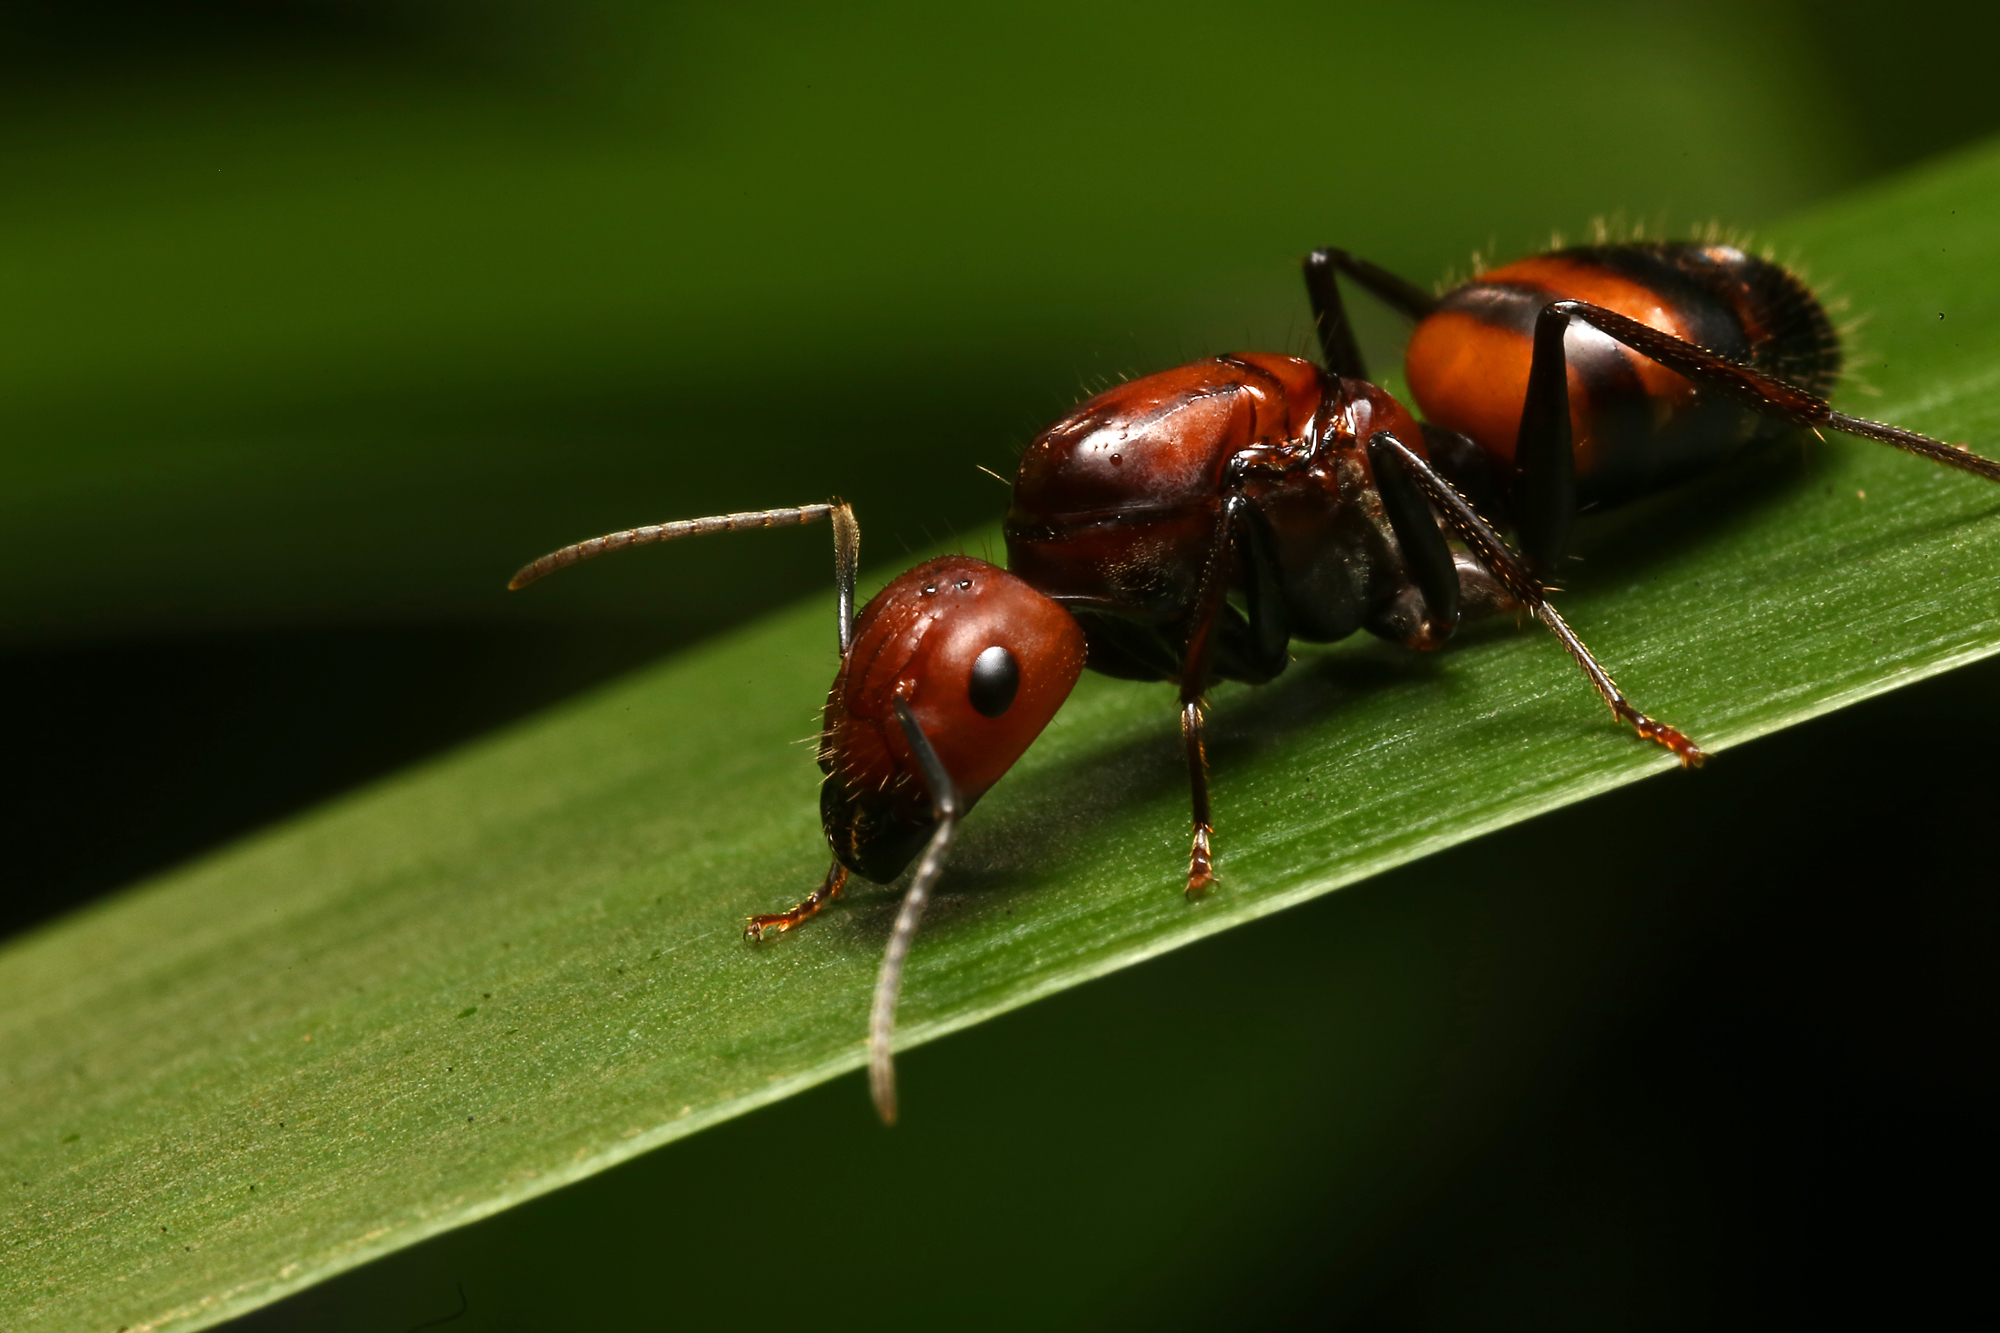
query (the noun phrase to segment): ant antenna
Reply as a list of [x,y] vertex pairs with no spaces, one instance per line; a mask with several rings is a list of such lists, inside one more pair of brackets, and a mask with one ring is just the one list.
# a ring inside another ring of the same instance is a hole
[[611,533],[567,546],[537,559],[517,572],[508,584],[509,591],[517,591],[559,569],[611,551],[719,532],[805,525],[830,516],[834,527],[839,650],[844,658],[853,638],[860,533],[851,506],[835,496],[830,502],[800,507],[738,513],[652,525]]
[[891,1042],[903,968],[919,922],[950,845],[962,807],[956,786],[905,700],[899,696],[892,700],[898,721],[922,769],[930,790],[937,826],[905,894],[878,975],[870,1015],[869,1058],[871,1094],[884,1125],[893,1125],[898,1115]]
[[507,587],[516,591],[562,568],[599,555],[629,547],[727,531],[804,525],[830,517],[836,509],[847,511],[846,525],[851,531],[853,522],[850,508],[837,500],[830,503],[732,514],[644,526],[603,535],[564,547],[537,559],[516,573]]

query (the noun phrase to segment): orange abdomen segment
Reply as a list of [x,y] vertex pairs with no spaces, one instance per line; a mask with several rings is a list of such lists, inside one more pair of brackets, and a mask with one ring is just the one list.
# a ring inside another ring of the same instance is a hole
[[[1406,352],[1406,372],[1412,396],[1429,422],[1469,436],[1491,455],[1512,462],[1531,358],[1531,335],[1516,328],[1493,324],[1464,311],[1442,310],[1423,320],[1413,333]],[[1580,378],[1573,369],[1570,374],[1573,427],[1578,427],[1577,440],[1582,441],[1577,405],[1582,397]]]
[[[1512,462],[1532,356],[1533,328],[1542,307],[1555,300],[1588,301],[1693,342],[1685,291],[1658,288],[1580,256],[1563,253],[1539,256],[1500,268],[1448,294],[1414,332],[1405,357],[1411,393],[1430,423],[1466,434],[1497,460]],[[1614,456],[1645,451],[1694,400],[1695,389],[1686,379],[1580,323],[1572,323],[1565,337],[1573,437],[1580,477],[1588,477]]]

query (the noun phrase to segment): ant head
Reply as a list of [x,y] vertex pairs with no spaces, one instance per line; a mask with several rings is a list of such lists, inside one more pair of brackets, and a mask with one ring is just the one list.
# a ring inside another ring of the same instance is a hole
[[921,848],[933,825],[930,794],[894,711],[894,699],[904,699],[969,807],[1015,763],[1066,700],[1084,665],[1084,637],[1078,622],[1062,607],[1005,570],[967,556],[933,559],[902,575],[871,600],[856,620],[852,643],[827,700],[819,763],[829,777],[822,794],[822,818],[831,847],[847,867],[879,883],[894,879]]

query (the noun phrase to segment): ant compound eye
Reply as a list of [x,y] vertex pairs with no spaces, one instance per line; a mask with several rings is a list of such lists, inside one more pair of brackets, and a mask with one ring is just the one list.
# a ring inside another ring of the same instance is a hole
[[979,713],[989,718],[997,718],[1007,711],[1016,697],[1020,680],[1018,662],[1005,647],[995,645],[984,650],[973,663],[968,693],[970,702]]

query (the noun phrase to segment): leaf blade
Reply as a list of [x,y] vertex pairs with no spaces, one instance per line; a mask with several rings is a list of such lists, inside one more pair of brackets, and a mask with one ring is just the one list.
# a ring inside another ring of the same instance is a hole
[[[146,1321],[208,1323],[433,1232],[463,1223],[859,1065],[869,982],[894,898],[868,890],[792,938],[753,948],[736,939],[742,917],[811,887],[821,863],[805,717],[831,672],[825,606],[786,612],[13,944],[0,957],[1,1158],[37,1212],[4,1225],[6,1291],[23,1327],[61,1326],[143,1290]],[[1670,766],[1604,718],[1553,643],[1489,625],[1447,656],[1419,661],[1369,642],[1313,651],[1271,688],[1219,691],[1214,726],[1223,891],[1198,908],[1179,900],[1185,802],[1166,691],[1094,679],[968,823],[956,864],[912,959],[903,1040],[923,1041],[1491,829]],[[1642,705],[1719,749],[2000,649],[2000,501],[1976,484],[1862,443],[1771,456],[1594,526],[1587,567],[1563,609]],[[1999,254],[1975,224],[2000,196],[2000,155],[1989,151],[1864,197],[1791,233],[1878,304],[1883,416],[1959,438],[2000,440],[1991,361],[2000,340]],[[1967,218],[1935,245],[1938,216]],[[1950,301],[1933,331],[1922,306]]]

